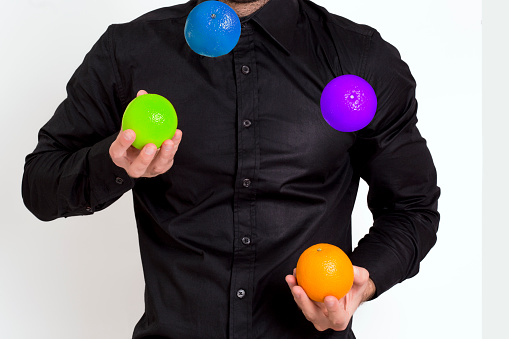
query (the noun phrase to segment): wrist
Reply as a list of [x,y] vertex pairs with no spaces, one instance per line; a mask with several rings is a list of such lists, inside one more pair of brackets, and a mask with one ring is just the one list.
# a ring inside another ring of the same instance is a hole
[[376,290],[376,287],[373,281],[369,278],[367,282],[367,286],[364,292],[363,298],[362,302],[368,301],[372,299],[375,294]]

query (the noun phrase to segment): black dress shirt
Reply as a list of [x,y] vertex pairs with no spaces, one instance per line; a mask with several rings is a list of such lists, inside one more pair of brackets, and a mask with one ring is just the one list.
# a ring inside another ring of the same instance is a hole
[[[40,132],[36,150],[27,156],[23,181],[23,198],[28,208],[41,220],[89,214],[102,210],[132,188],[145,281],[145,312],[134,331],[134,338],[354,338],[351,327],[341,332],[318,332],[297,307],[283,277],[291,273],[302,250],[321,241],[337,245],[350,256],[354,264],[368,269],[376,287],[376,296],[418,272],[420,262],[435,243],[438,225],[436,172],[424,139],[417,130],[415,81],[395,48],[383,40],[376,30],[339,17],[306,0],[272,0],[253,15],[242,20],[242,35],[234,51],[222,57],[209,58],[196,55],[187,45],[183,34],[186,17],[197,1],[153,11],[129,23],[111,25],[88,54],[67,85],[68,96]],[[167,97],[175,106],[183,138],[171,170],[155,178],[134,180],[110,160],[108,149],[120,130],[123,111],[141,88]],[[372,122],[359,132],[345,133],[334,130],[322,117],[319,104],[321,93],[328,81],[343,74],[355,74],[369,81],[378,96],[378,109]],[[360,177],[369,184],[368,204],[375,220],[369,232],[352,252],[351,217]]]

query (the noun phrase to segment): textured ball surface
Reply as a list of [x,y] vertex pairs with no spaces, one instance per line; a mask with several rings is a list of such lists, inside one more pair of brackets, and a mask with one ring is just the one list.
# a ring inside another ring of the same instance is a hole
[[296,266],[296,276],[297,282],[304,290],[310,299],[319,302],[323,302],[326,296],[333,296],[340,299],[346,295],[352,287],[354,278],[353,266],[348,256],[338,247],[334,245],[324,243],[320,243],[312,246],[305,250],[300,256]]
[[136,134],[136,138],[132,145],[136,148],[141,149],[148,143],[154,143],[159,149],[165,140],[173,138],[176,131],[178,122],[176,112],[172,104],[165,97],[155,94],[145,94],[137,97],[130,102],[125,111],[122,120],[122,130],[132,129]]
[[374,90],[368,82],[362,78],[355,75],[343,75],[332,80],[327,84],[322,93],[320,103],[321,111],[324,118],[330,126],[339,131],[344,132],[351,132],[359,130],[368,125],[372,120],[376,112],[377,106],[377,98]]
[[191,49],[198,54],[209,57],[218,57],[229,53],[237,45],[241,32],[241,25],[240,20],[235,11],[229,6],[219,1],[205,1],[194,8],[190,13],[187,18],[184,30],[185,38]]

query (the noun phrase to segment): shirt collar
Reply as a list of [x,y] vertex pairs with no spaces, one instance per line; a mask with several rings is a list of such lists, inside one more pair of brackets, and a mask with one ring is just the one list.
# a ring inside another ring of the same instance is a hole
[[271,0],[253,15],[252,20],[262,27],[269,35],[289,53],[292,50],[294,38],[294,33],[296,28],[299,15],[299,5],[298,0]]
[[[244,22],[252,20],[255,22],[274,40],[288,53],[292,50],[294,34],[299,15],[299,0],[269,0],[270,1],[260,9],[247,18],[242,18],[243,23]],[[198,4],[206,0],[197,0]]]

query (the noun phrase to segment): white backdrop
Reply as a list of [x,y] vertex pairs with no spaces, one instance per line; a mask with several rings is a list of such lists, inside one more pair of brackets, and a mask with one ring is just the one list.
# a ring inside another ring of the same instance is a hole
[[[181,0],[95,0],[79,1],[53,0],[2,0],[0,15],[0,81],[2,166],[0,166],[2,182],[0,234],[0,336],[7,339],[122,339],[131,337],[133,328],[143,311],[143,279],[130,192],[106,210],[89,217],[76,217],[45,223],[39,221],[26,210],[21,200],[20,189],[24,158],[35,147],[37,132],[65,97],[65,84],[93,44],[110,24],[129,21],[150,10],[179,3]],[[384,38],[397,47],[416,79],[419,105],[419,128],[427,140],[437,168],[442,195],[438,205],[442,216],[437,244],[423,262],[419,275],[395,287],[374,301],[361,306],[355,317],[354,330],[358,339],[427,339],[431,337],[472,339],[481,337],[481,182],[482,168],[481,117],[481,0],[359,0],[353,1],[315,0],[331,12],[377,28]],[[367,230],[372,221],[366,205],[367,186],[361,185],[354,214],[354,245]]]

